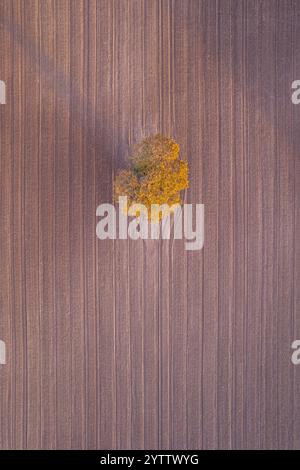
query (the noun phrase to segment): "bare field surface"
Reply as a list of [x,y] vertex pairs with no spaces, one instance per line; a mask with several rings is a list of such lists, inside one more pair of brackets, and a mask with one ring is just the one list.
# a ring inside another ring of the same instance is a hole
[[[291,364],[291,343],[300,337],[300,192],[300,108],[291,103],[291,83],[300,77],[300,2],[296,0],[97,0],[0,0],[0,77],[7,85],[6,105],[0,105],[0,263],[0,339],[6,342],[8,364],[0,366],[0,449],[153,449],[300,448],[300,368]],[[190,182],[186,201],[205,204],[205,245],[202,251],[186,252],[183,241],[100,240],[96,239],[96,207],[103,202],[112,202],[112,184],[116,171],[123,166],[130,145],[157,131],[176,138],[189,162]]]

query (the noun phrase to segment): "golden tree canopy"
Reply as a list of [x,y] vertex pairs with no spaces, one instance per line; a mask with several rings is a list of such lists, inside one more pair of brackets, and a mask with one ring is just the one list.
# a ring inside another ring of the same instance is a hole
[[127,196],[129,206],[134,203],[145,205],[148,211],[149,217],[151,217],[151,204],[157,204],[159,205],[166,204],[170,206],[182,203],[180,192],[188,187],[188,162],[179,158],[179,145],[172,139],[159,134],[145,139],[134,147],[129,158],[130,165],[129,169],[119,171],[115,179],[114,192],[115,199],[118,200],[119,196]]

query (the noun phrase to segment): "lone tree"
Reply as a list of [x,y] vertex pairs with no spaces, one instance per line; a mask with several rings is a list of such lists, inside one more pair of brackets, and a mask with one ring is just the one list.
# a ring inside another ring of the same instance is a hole
[[159,134],[145,139],[135,146],[129,158],[129,168],[118,172],[115,180],[114,191],[115,200],[118,200],[119,196],[127,196],[128,203],[128,207],[134,203],[143,204],[148,210],[149,218],[151,218],[151,204],[157,204],[159,205],[166,204],[170,206],[182,203],[180,192],[188,187],[188,165],[187,161],[179,159],[179,145],[172,139]]

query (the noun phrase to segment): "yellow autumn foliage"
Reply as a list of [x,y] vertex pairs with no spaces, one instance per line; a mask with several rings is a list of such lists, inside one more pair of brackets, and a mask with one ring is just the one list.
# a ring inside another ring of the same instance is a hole
[[127,196],[128,202],[128,208],[131,204],[136,203],[145,205],[148,211],[149,218],[151,218],[151,204],[157,204],[159,205],[166,204],[170,206],[182,203],[180,192],[188,187],[188,162],[179,158],[179,145],[172,139],[159,134],[145,139],[134,147],[129,158],[130,165],[129,169],[119,171],[116,177],[114,187],[114,195],[116,202],[120,196]]

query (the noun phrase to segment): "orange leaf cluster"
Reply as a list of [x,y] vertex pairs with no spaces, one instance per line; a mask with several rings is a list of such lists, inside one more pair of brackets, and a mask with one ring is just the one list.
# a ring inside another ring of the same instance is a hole
[[187,161],[179,159],[179,145],[172,139],[159,134],[145,139],[134,147],[132,153],[129,158],[130,165],[129,169],[119,171],[115,179],[114,192],[115,199],[118,200],[119,196],[127,196],[128,202],[128,207],[134,203],[142,204],[146,206],[150,219],[151,215],[150,210],[152,204],[166,204],[170,206],[176,204],[182,204],[180,192],[188,187],[188,165]]

